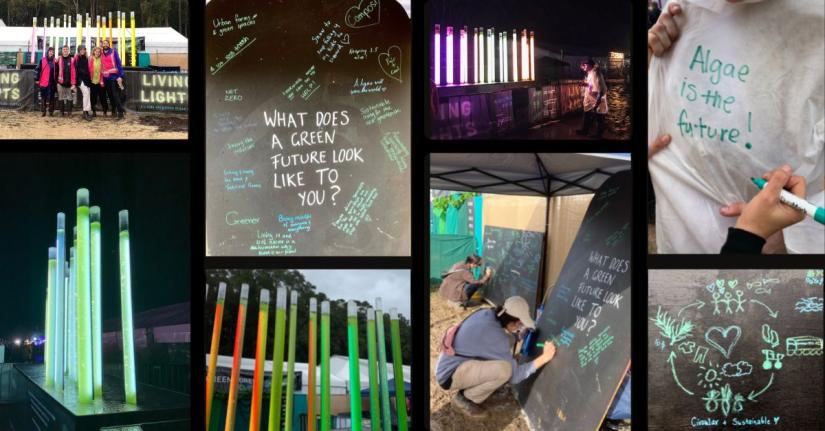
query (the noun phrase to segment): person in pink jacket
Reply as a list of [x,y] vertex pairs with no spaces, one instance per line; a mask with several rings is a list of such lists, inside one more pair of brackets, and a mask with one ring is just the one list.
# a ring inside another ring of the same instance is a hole
[[61,56],[57,60],[57,79],[58,101],[60,108],[61,116],[65,116],[68,110],[68,115],[71,115],[72,107],[72,103],[76,89],[76,77],[75,58],[70,55],[70,47],[67,45],[62,48]]
[[42,103],[42,116],[46,116],[47,107],[51,116],[53,115],[55,107],[54,104],[54,98],[56,90],[57,80],[57,69],[54,56],[55,54],[53,47],[49,47],[46,54],[37,65],[35,69],[36,84],[39,90]]

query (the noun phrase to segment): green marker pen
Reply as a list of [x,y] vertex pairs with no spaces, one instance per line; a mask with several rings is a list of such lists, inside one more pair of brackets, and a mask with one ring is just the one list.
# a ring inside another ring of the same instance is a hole
[[[825,224],[825,209],[818,207],[811,203],[783,189],[780,191],[779,200],[785,204],[805,213],[816,221],[822,224]],[[751,179],[761,191],[767,183],[766,179],[752,177]]]

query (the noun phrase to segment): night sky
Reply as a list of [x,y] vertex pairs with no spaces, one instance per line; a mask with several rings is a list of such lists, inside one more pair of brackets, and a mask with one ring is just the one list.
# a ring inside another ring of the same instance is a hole
[[72,242],[72,228],[75,224],[76,190],[83,187],[90,189],[91,205],[100,205],[102,214],[102,319],[120,316],[120,304],[118,246],[118,210],[129,209],[133,300],[133,309],[135,313],[161,306],[190,300],[190,246],[189,211],[190,178],[188,156],[175,154],[40,154],[0,154],[0,212],[3,216],[0,224],[0,338],[29,337],[34,333],[43,334],[47,276],[48,247],[55,245],[57,211],[66,212],[67,244]]
[[458,27],[465,25],[470,29],[481,26],[486,28],[493,27],[498,31],[506,29],[510,32],[514,29],[520,30],[525,28],[536,32],[536,44],[540,46],[561,47],[579,47],[593,49],[600,53],[611,50],[631,51],[631,0],[556,0],[530,1],[526,0],[506,1],[480,0],[432,0],[427,2],[430,21],[427,25],[431,28],[436,23]]

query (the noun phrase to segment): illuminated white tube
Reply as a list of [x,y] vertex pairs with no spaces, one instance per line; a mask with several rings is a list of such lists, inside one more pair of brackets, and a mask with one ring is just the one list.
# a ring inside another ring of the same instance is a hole
[[478,76],[479,78],[478,71],[479,62],[478,53],[479,55],[478,46],[478,28],[474,28],[474,35],[473,46],[474,54],[473,52],[474,66],[474,70],[473,83],[478,83]]
[[479,83],[485,83],[485,52],[484,41],[485,37],[484,32],[484,28],[480,26],[478,39],[479,41]]
[[121,311],[123,346],[123,364],[125,399],[127,404],[137,405],[135,370],[134,343],[132,313],[131,271],[130,258],[129,218],[127,210],[120,210],[119,215],[119,244]]
[[446,84],[451,86],[454,82],[453,75],[453,27],[447,25],[446,30],[446,39],[445,37],[446,47],[445,51],[446,53]]
[[434,70],[434,82],[436,86],[441,85],[440,78],[440,62],[441,58],[440,49],[440,25],[435,23],[434,36],[434,59],[435,63]]
[[518,79],[518,47],[517,36],[517,32],[514,28],[513,32],[512,43],[512,81],[517,83]]
[[495,82],[495,62],[494,41],[493,28],[489,28],[487,31],[487,55],[488,59],[487,64],[487,82],[491,83]]
[[521,39],[521,80],[525,81],[529,79],[529,64],[528,55],[527,34],[526,29],[522,30]]
[[467,84],[467,26],[463,26],[460,31],[460,84]]
[[530,33],[530,51],[529,55],[530,69],[530,80],[535,80],[534,67],[535,56],[534,47],[534,33],[532,30]]

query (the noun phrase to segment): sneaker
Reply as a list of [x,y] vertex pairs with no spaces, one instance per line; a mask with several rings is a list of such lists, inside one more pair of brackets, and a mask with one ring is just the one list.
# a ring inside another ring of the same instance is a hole
[[486,411],[482,407],[466,398],[463,394],[463,391],[459,391],[451,400],[452,405],[468,417],[475,418],[482,418],[486,417]]

